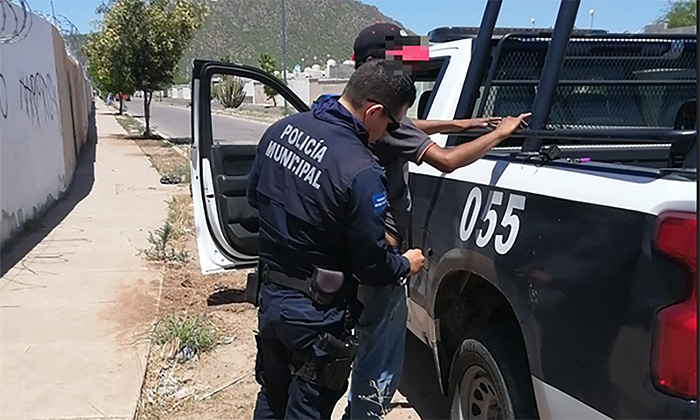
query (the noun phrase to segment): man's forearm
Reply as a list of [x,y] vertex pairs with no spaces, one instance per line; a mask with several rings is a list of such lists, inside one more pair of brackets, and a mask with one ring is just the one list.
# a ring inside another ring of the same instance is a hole
[[451,172],[458,168],[471,164],[485,155],[491,149],[499,144],[507,136],[495,130],[472,141],[447,149],[434,145],[426,151],[423,161],[431,165],[444,172]]
[[429,135],[440,133],[451,132],[457,132],[465,130],[464,123],[459,122],[463,120],[419,120],[417,119],[412,121],[417,128]]

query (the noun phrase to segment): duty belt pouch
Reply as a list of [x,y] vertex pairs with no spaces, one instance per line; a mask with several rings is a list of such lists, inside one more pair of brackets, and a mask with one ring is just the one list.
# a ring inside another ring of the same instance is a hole
[[315,268],[310,280],[310,292],[312,300],[317,303],[323,305],[328,305],[332,303],[336,294],[342,288],[344,281],[344,274],[341,272],[323,269],[319,268]]
[[245,301],[251,303],[256,307],[258,307],[258,298],[260,287],[260,266],[259,268],[247,274],[247,278],[245,291],[244,296]]
[[334,391],[343,391],[345,387],[346,382],[350,375],[351,367],[358,345],[356,337],[351,335],[344,340],[340,340],[327,333],[323,333],[319,338],[317,345],[320,349],[327,353],[326,357],[320,360],[321,365],[317,373],[317,383],[321,386]]

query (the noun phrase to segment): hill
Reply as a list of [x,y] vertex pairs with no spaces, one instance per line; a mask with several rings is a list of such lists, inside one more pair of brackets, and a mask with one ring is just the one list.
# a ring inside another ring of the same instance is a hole
[[[219,59],[229,56],[234,62],[257,65],[257,57],[263,52],[273,56],[281,69],[281,0],[219,0],[209,3],[210,15],[196,35],[191,47],[186,51],[180,63],[180,75],[187,76],[194,56],[207,59]],[[314,64],[314,56],[319,64],[325,63],[328,54],[338,62],[351,58],[353,39],[361,29],[378,21],[401,24],[383,14],[375,7],[353,0],[285,0],[287,63],[289,71],[298,63],[304,67]]]

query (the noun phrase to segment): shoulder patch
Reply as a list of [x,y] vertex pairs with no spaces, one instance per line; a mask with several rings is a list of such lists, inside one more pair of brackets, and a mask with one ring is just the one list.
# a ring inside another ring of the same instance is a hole
[[387,201],[386,192],[376,194],[372,195],[372,198],[374,210],[377,214],[381,213],[386,209],[387,203]]

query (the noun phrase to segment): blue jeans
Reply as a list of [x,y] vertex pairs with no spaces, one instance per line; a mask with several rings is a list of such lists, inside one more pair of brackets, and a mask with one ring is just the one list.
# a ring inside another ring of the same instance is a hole
[[407,315],[407,301],[406,286],[396,284],[380,288],[359,285],[358,298],[364,305],[364,309],[355,327],[359,343],[352,370],[351,388],[346,409],[343,418],[348,419],[371,419],[383,417],[400,382],[403,365]]

